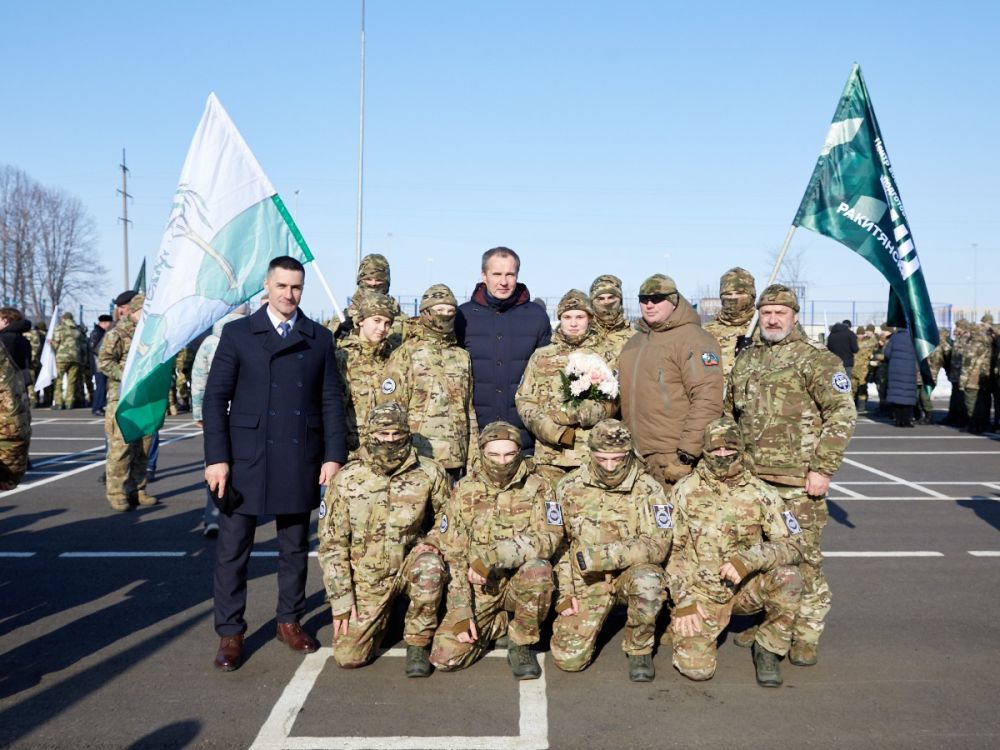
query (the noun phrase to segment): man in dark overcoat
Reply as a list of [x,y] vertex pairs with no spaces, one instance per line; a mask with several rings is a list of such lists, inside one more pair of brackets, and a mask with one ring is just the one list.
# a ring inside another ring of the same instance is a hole
[[336,367],[332,334],[299,311],[305,270],[298,260],[285,255],[271,261],[264,286],[269,302],[252,315],[224,326],[207,382],[203,403],[206,480],[218,497],[224,498],[227,485],[242,496],[242,502],[230,515],[220,515],[214,583],[214,624],[221,641],[214,665],[227,672],[238,668],[242,662],[248,562],[259,516],[275,516],[279,549],[278,575],[277,638],[295,651],[306,653],[317,650],[319,644],[298,624],[304,613],[310,513],[320,504],[320,485],[331,481],[346,459],[346,428],[342,403],[342,385]]

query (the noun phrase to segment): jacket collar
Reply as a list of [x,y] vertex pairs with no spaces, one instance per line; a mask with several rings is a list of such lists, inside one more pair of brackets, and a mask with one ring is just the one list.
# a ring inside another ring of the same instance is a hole
[[[505,311],[511,308],[525,304],[531,300],[530,292],[526,286],[522,283],[518,282],[512,295],[505,300],[499,301],[495,308],[501,312]],[[471,301],[485,307],[494,307],[487,298],[485,282],[478,282],[471,297]]]

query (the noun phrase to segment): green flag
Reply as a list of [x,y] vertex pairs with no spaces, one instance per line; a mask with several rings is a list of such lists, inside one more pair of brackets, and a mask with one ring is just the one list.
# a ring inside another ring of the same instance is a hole
[[144,257],[133,287],[133,291],[145,293],[146,291],[146,261]]
[[832,238],[852,249],[875,266],[890,284],[890,311],[902,309],[919,358],[926,358],[939,343],[938,331],[920,263],[887,152],[859,65],[855,64],[848,79],[811,179],[793,223]]

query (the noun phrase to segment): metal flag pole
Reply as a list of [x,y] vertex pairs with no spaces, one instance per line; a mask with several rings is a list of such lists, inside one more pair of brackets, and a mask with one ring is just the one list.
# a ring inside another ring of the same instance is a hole
[[327,281],[318,264],[318,262],[314,257],[311,264],[317,275],[322,286],[332,303],[336,316],[341,322],[345,322],[345,317],[341,310]]
[[[789,247],[793,236],[797,228],[793,223],[789,229],[774,266],[766,284],[765,288],[773,284]],[[751,338],[759,320],[759,310],[755,309],[754,314],[750,322],[745,335],[748,340]]]
[[365,0],[361,0],[360,60],[360,91],[359,114],[359,139],[357,201],[356,231],[355,268],[360,265],[362,246],[363,212],[363,181],[364,159],[364,125],[365,103]]

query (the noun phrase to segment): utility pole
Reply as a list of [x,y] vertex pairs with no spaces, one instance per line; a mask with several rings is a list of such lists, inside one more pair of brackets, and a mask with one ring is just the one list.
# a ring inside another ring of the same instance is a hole
[[123,269],[123,275],[124,279],[123,286],[124,289],[131,289],[131,284],[129,278],[128,230],[128,225],[132,222],[128,219],[127,204],[127,200],[132,197],[127,191],[127,178],[129,171],[126,165],[125,147],[123,149],[122,161],[120,165],[122,173],[122,188],[116,191],[122,196],[122,215],[118,220],[122,222],[123,230],[123,256],[124,260]]
[[359,138],[357,202],[356,232],[355,269],[360,265],[362,246],[363,200],[364,131],[365,91],[365,0],[361,0],[360,58],[360,91],[359,114]]

